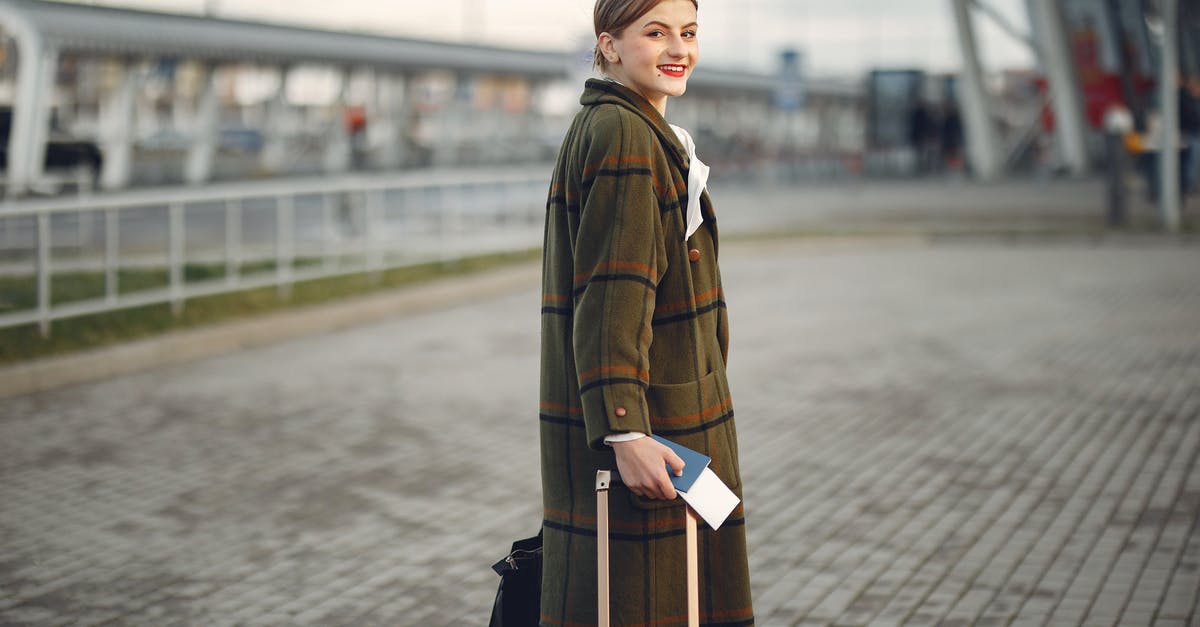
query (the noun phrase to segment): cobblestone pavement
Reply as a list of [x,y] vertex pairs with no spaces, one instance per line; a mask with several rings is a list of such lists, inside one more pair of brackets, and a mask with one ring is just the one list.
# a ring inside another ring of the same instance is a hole
[[[936,245],[884,240],[747,243],[725,246],[723,263],[733,322],[731,377],[740,428],[753,588],[760,625],[1125,625],[1171,627],[1200,624],[1200,247],[1150,239],[1133,242],[940,240]],[[537,293],[525,290],[509,296],[133,376],[5,401],[0,407],[0,623],[39,625],[483,625],[497,581],[488,568],[512,540],[536,532],[540,513],[536,431]]]

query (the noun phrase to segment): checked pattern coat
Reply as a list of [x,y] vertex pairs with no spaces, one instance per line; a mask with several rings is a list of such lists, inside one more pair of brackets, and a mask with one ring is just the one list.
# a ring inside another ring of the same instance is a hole
[[[547,207],[543,270],[540,423],[544,545],[541,626],[570,627],[596,624],[596,521],[594,485],[596,469],[616,469],[615,457],[603,440],[609,433],[632,431],[657,434],[711,456],[714,473],[741,495],[736,434],[725,368],[728,346],[728,321],[717,261],[717,223],[707,193],[701,197],[704,225],[685,240],[688,156],[668,123],[644,98],[617,83],[590,79],[581,98],[582,107],[565,138],[553,176]],[[617,486],[610,495],[612,615],[613,625],[669,627],[687,624],[683,501],[646,501]],[[753,626],[742,508],[740,504],[718,532],[701,523],[699,556],[701,623],[712,626]]]

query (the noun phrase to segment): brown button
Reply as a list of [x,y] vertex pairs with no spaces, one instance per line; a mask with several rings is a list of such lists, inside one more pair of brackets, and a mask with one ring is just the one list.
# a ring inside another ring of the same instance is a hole
[[623,407],[617,407],[615,411],[616,416],[621,417],[623,417],[627,415],[627,410]]
[[691,248],[688,253],[689,260],[694,263],[699,261],[701,258],[701,252],[695,248]]

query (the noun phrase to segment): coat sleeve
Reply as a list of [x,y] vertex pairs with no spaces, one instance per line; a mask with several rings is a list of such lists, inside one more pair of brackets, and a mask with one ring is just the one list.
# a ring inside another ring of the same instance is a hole
[[625,119],[618,113],[598,117],[583,148],[582,199],[575,251],[573,348],[576,362],[588,445],[602,450],[604,436],[616,432],[651,433],[646,398],[650,378],[649,357],[656,289],[666,264],[659,204],[654,185],[654,136],[641,121]]

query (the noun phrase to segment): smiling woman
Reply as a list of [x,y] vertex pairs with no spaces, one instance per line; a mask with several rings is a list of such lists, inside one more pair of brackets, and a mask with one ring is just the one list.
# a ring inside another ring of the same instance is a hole
[[[669,448],[646,436],[656,434],[711,457],[710,469],[739,496],[741,484],[732,405],[725,369],[728,344],[728,321],[718,265],[716,216],[706,190],[708,169],[699,159],[689,133],[664,119],[668,97],[682,95],[698,59],[696,0],[597,0],[595,11],[595,62],[606,78],[587,81],[578,112],[559,152],[547,204],[543,273],[540,428],[544,509],[541,626],[596,625],[596,507],[593,495],[595,471],[617,468],[625,488],[609,507],[612,625],[686,626],[684,505],[677,497],[666,468],[679,475],[685,463]],[[702,625],[753,626],[743,514],[740,504],[718,530],[704,529],[699,538],[699,617]]]
[[[666,101],[669,96],[680,96],[685,92],[687,81],[698,59],[697,22],[697,3],[693,0],[672,0],[660,2],[643,0],[635,2],[602,2],[597,4],[597,26],[605,24],[610,15],[618,12],[615,7],[622,5],[650,7],[634,17],[627,21],[611,21],[616,25],[598,32],[596,54],[597,65],[607,76],[639,93],[664,115]],[[618,14],[612,18],[624,17]]]

